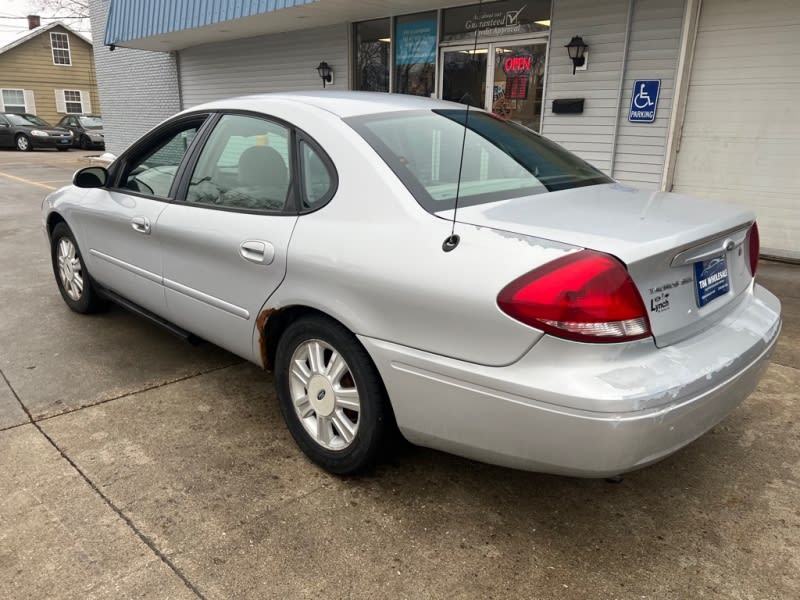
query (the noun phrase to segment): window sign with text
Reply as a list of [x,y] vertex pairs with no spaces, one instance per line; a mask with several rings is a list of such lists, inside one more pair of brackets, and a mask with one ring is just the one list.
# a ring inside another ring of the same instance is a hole
[[443,29],[442,42],[475,39],[476,31],[479,37],[496,37],[548,31],[550,27],[550,0],[503,0],[443,10]]
[[433,64],[436,60],[436,47],[437,43],[436,28],[437,24],[435,17],[419,21],[403,22],[399,19],[396,27],[397,51],[396,65],[421,64]]
[[424,13],[397,17],[395,21],[395,85],[394,90],[399,93],[426,96],[432,95],[435,91],[435,77],[437,46],[437,20],[435,12]]

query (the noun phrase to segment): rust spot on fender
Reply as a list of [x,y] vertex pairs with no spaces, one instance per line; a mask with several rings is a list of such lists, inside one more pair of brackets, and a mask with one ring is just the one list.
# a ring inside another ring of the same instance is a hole
[[271,365],[269,364],[267,348],[266,327],[267,322],[270,317],[277,309],[267,308],[260,312],[256,320],[256,326],[259,333],[259,347],[262,365],[265,370],[271,371]]

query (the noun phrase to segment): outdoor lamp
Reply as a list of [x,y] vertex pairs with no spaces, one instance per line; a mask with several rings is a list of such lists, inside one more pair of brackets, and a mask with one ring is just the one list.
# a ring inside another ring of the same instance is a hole
[[317,70],[323,82],[323,87],[325,87],[327,83],[332,83],[332,74],[333,70],[328,64],[327,62],[323,61],[318,65]]
[[577,67],[582,67],[585,63],[585,59],[584,55],[586,50],[588,47],[580,36],[574,36],[566,46],[569,56],[573,63],[573,74],[575,74]]

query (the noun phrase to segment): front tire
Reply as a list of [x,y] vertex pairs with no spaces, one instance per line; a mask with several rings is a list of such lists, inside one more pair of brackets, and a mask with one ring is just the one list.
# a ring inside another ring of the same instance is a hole
[[33,148],[29,138],[25,134],[20,134],[15,137],[16,148],[20,151],[31,151]]
[[86,150],[92,149],[91,148],[91,143],[89,139],[86,135],[82,135],[80,139],[80,145],[81,149]]
[[63,222],[58,224],[54,227],[51,237],[51,257],[53,269],[57,284],[62,297],[70,309],[78,313],[85,314],[101,311],[106,306],[106,302],[96,293],[76,241],[69,227]]
[[315,315],[302,318],[290,324],[279,340],[276,354],[275,377],[280,407],[289,430],[298,445],[310,459],[329,472],[340,475],[352,474],[367,468],[380,458],[388,444],[394,421],[387,395],[377,370],[367,353],[352,333],[335,321],[322,316]]

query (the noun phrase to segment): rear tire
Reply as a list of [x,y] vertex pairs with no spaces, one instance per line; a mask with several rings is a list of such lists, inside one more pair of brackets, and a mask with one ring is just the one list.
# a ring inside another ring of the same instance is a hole
[[287,426],[297,444],[310,459],[329,472],[339,475],[347,475],[362,471],[374,464],[383,454],[392,436],[394,419],[385,389],[377,369],[366,351],[351,332],[335,321],[320,315],[302,317],[289,325],[279,340],[276,353],[275,378],[280,406]]
[[57,284],[62,297],[69,308],[75,312],[83,314],[98,312],[106,308],[107,302],[98,295],[94,287],[90,276],[84,264],[83,259],[72,232],[64,222],[58,224],[54,227],[51,237],[51,257],[53,269]]
[[16,148],[20,151],[31,151],[33,148],[29,138],[23,134],[18,134],[15,139]]

